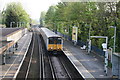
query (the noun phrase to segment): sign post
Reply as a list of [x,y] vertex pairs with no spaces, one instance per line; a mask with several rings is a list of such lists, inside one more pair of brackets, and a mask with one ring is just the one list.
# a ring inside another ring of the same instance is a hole
[[89,40],[88,45],[88,54],[90,54],[91,48],[91,40]]
[[75,46],[77,44],[77,40],[78,28],[75,26],[73,26],[72,35],[72,40],[74,43]]

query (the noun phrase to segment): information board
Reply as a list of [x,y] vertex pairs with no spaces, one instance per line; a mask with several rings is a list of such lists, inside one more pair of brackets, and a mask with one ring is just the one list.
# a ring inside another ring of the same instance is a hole
[[72,41],[77,42],[77,38],[78,28],[74,26],[73,25],[72,34]]

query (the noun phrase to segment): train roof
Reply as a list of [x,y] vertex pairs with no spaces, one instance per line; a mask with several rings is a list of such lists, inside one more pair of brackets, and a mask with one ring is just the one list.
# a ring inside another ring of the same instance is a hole
[[44,33],[45,33],[47,37],[62,37],[58,35],[53,32],[47,28],[42,28],[44,27],[41,28]]

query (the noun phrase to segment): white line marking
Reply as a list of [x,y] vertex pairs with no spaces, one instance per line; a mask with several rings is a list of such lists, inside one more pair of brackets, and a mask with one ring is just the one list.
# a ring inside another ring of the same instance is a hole
[[35,35],[34,33],[33,43],[33,47],[31,52],[30,59],[27,72],[25,78],[25,80],[27,79],[29,72],[32,60],[33,51],[35,46],[34,47],[35,43],[34,40],[35,42]]
[[[28,50],[31,42],[33,40],[31,39],[26,50],[25,55],[24,55],[22,60],[15,74],[13,78],[13,80],[16,79],[17,76],[20,69],[25,58]],[[32,34],[31,35],[32,37]]]
[[[6,72],[2,78],[6,78],[5,77],[11,68],[15,62],[17,58],[20,54],[21,51],[22,51],[23,47],[22,48],[18,55],[17,56],[14,60],[13,62]],[[24,45],[26,44],[28,39],[27,38],[26,42],[23,46],[26,46]]]
[[[77,60],[72,54],[71,51],[68,50],[68,49],[64,47],[66,50],[70,52],[69,53],[67,52],[68,53],[65,52],[67,51],[62,51],[65,53],[66,53],[65,55],[67,55],[67,56],[72,63],[78,71],[80,73],[85,80],[85,76],[81,73],[81,70],[80,72],[78,68],[68,55],[67,54],[69,54],[70,54]],[[83,69],[84,67],[86,71],[94,80],[96,80],[92,74],[88,72],[88,71],[79,61],[80,65],[82,65]]]

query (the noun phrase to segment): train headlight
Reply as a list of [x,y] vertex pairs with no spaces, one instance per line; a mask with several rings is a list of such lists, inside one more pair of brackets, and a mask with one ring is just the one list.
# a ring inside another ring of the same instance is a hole
[[58,49],[60,49],[59,47]]

